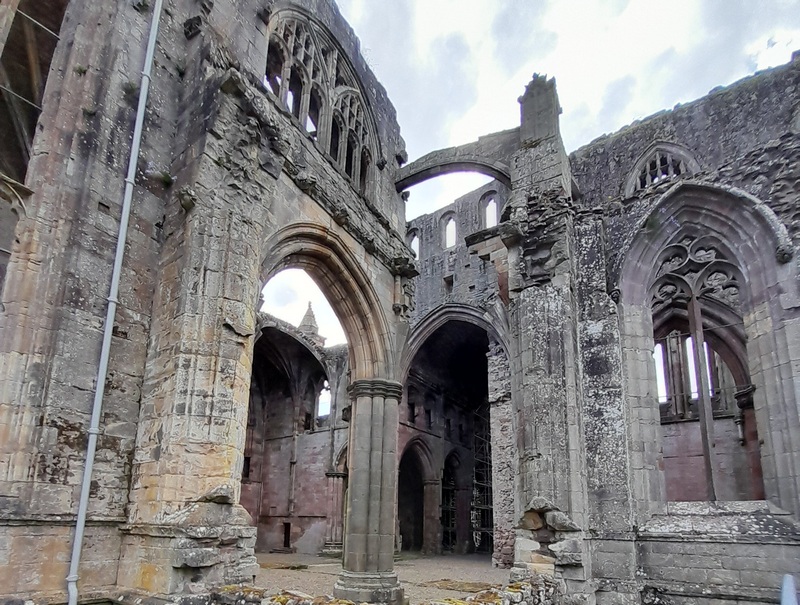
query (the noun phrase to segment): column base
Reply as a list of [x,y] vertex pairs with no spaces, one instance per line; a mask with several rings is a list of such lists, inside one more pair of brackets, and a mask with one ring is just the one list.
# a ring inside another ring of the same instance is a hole
[[375,573],[342,571],[334,587],[334,597],[338,599],[345,599],[357,603],[364,603],[392,605],[404,605],[404,591],[399,582],[397,576],[394,572],[383,572]]

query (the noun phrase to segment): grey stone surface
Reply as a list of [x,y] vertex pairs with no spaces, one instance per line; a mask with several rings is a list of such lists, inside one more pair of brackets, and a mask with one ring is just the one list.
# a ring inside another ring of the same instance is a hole
[[[83,599],[150,598],[200,604],[219,586],[253,581],[256,547],[342,551],[344,566],[335,594],[361,602],[400,603],[404,594],[392,567],[398,540],[427,552],[485,550],[518,578],[545,572],[560,589],[529,600],[576,604],[773,602],[782,573],[798,574],[800,494],[800,280],[800,57],[589,143],[568,156],[560,138],[555,80],[535,75],[521,96],[521,126],[408,163],[394,109],[359,51],[359,42],[332,1],[170,0],[162,20],[124,260],[108,375],[95,382],[144,47],[152,12],[148,3],[74,1],[57,5],[65,11],[23,183],[0,178],[0,284],[0,602],[59,602],[64,589],[95,388],[105,392],[81,571]],[[306,269],[327,294],[349,338],[346,349],[325,349],[310,317],[298,329],[258,313],[259,290],[272,275],[289,266]],[[466,167],[498,179],[436,212],[406,223],[402,190],[415,182]],[[678,360],[688,332],[708,342],[715,365],[694,374],[715,393],[687,394],[689,364]],[[0,53],[20,53],[11,34],[20,1],[0,2]],[[669,396],[660,398],[653,357],[654,345],[679,342],[665,367]],[[327,420],[315,415],[315,401],[326,379],[334,402]],[[722,374],[734,385],[726,400],[721,392]]]

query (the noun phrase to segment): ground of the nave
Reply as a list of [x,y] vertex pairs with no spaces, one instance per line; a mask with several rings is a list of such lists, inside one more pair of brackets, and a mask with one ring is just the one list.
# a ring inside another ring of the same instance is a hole
[[[429,600],[440,600],[447,598],[462,598],[470,593],[470,587],[475,592],[490,585],[504,585],[508,580],[510,570],[491,567],[491,557],[480,555],[423,557],[403,554],[395,563],[395,569],[411,604]],[[256,579],[256,587],[267,589],[270,593],[285,590],[297,590],[314,596],[332,593],[334,583],[341,569],[339,560],[308,555],[290,554],[258,554],[260,571]],[[443,585],[458,589],[443,589]]]

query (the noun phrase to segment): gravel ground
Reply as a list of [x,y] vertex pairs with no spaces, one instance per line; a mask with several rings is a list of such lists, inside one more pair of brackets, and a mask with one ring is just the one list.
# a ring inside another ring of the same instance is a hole
[[[491,557],[478,555],[425,557],[404,555],[395,562],[395,570],[405,590],[405,594],[412,604],[434,599],[462,598],[470,593],[462,589],[452,590],[422,584],[441,580],[448,580],[458,582],[474,582],[501,585],[508,581],[509,570],[491,567]],[[308,555],[290,554],[259,554],[258,558],[261,569],[256,579],[256,586],[276,593],[285,589],[300,591],[314,596],[331,594],[338,574],[342,570],[339,560]],[[297,565],[306,565],[307,569],[288,569]]]

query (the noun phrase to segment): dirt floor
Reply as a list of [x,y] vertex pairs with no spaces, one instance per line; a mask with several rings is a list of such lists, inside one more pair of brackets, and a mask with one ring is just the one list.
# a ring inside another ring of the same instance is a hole
[[[500,586],[508,581],[509,570],[492,568],[490,556],[480,555],[423,557],[403,554],[395,563],[395,570],[411,603],[448,598],[460,598],[492,586]],[[341,570],[340,560],[309,555],[289,554],[259,554],[258,558],[261,569],[256,579],[256,587],[265,588],[272,593],[284,590],[296,590],[315,596],[331,594],[338,574]]]

